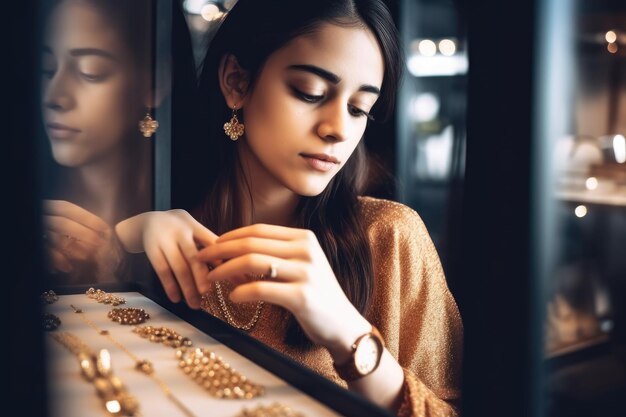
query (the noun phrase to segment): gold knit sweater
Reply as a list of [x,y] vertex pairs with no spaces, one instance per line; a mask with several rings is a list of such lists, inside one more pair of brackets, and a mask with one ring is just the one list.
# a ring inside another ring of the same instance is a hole
[[[402,417],[457,416],[460,399],[460,376],[462,356],[463,327],[457,306],[448,288],[438,255],[424,224],[415,211],[401,203],[361,196],[359,200],[371,247],[375,278],[374,298],[366,318],[381,331],[387,348],[403,368],[405,376],[403,400],[397,414]],[[344,387],[348,386],[334,371],[330,354],[325,348],[318,346],[304,352],[284,344],[284,337],[290,314],[280,307],[266,303],[255,327],[250,331],[250,335]],[[229,308],[233,318],[239,323],[247,323],[254,314],[256,303],[243,303]],[[203,309],[224,321],[216,295],[213,291],[205,296]],[[231,286],[223,282],[224,295],[227,300]]]

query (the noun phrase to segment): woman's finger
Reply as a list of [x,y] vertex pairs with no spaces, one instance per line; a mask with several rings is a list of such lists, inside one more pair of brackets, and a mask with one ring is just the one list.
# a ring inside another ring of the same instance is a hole
[[248,237],[254,237],[288,241],[312,237],[314,234],[310,230],[293,228],[266,224],[256,224],[236,229],[228,232],[224,234],[217,239],[217,243]]
[[49,230],[46,234],[46,240],[51,248],[53,248],[58,252],[63,254],[65,258],[69,259],[82,260],[80,261],[86,260],[95,254],[97,248],[88,246],[70,236],[57,233]]
[[230,300],[234,302],[247,302],[262,301],[281,306],[288,310],[293,312],[297,308],[299,301],[294,284],[268,281],[255,281],[249,283],[240,285],[233,289],[230,294]]
[[65,217],[57,216],[49,216],[44,216],[44,221],[46,228],[60,234],[69,236],[89,245],[96,246],[102,245],[105,241],[103,235],[75,221]]
[[159,248],[146,248],[146,254],[152,265],[170,301],[177,303],[181,300],[181,294],[180,289],[173,275],[172,270],[163,253]]
[[197,288],[189,265],[182,251],[177,242],[171,242],[173,243],[163,248],[163,253],[170,267],[187,303],[191,308],[196,309],[200,308],[200,295]]
[[198,254],[198,258],[202,261],[210,263],[220,260],[226,260],[253,253],[262,254],[285,259],[296,259],[309,260],[309,254],[305,247],[297,242],[253,237],[245,237],[243,238],[230,240],[216,243],[201,250]]
[[64,217],[77,222],[89,228],[98,233],[105,234],[109,231],[109,226],[102,219],[90,212],[75,204],[61,200],[44,200],[43,209],[43,215]]
[[181,240],[179,243],[180,248],[190,268],[196,288],[198,289],[200,293],[205,293],[209,291],[209,286],[210,282],[206,279],[209,270],[206,263],[200,261],[198,257],[198,250],[194,242],[190,239],[186,240]]
[[214,244],[218,238],[218,236],[194,219],[192,219],[193,221],[192,227],[194,239],[200,247],[205,247]]
[[251,280],[249,275],[259,275],[263,274],[265,278],[280,281],[302,281],[306,276],[305,264],[300,262],[259,254],[247,254],[230,260],[225,262],[211,270],[207,276],[207,281],[214,281],[229,280],[237,283]]

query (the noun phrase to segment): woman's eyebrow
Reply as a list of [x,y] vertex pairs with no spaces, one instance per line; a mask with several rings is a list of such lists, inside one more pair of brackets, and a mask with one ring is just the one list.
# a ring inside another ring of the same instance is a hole
[[341,78],[334,74],[317,66],[304,64],[300,64],[296,65],[289,65],[288,69],[292,70],[308,72],[318,76],[325,79],[334,84],[338,84],[341,80]]
[[[322,68],[313,65],[303,64],[297,64],[295,65],[291,65],[287,68],[290,70],[302,71],[311,73],[320,77],[336,85],[341,81],[340,77]],[[380,89],[372,85],[361,85],[358,90],[359,91],[369,92],[380,96]]]
[[112,54],[104,50],[95,48],[79,48],[70,50],[70,56],[77,57],[90,55],[94,55],[102,57],[109,59],[113,61],[117,61],[117,58]]

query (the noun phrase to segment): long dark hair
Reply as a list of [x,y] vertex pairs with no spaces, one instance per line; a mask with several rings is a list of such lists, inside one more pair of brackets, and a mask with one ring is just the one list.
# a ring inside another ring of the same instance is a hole
[[[222,126],[231,114],[218,84],[218,68],[221,58],[226,54],[234,54],[242,68],[249,71],[252,90],[263,65],[270,55],[296,37],[316,31],[320,25],[327,22],[342,26],[368,28],[376,37],[383,55],[385,65],[381,94],[371,113],[378,119],[386,118],[391,113],[400,76],[401,60],[397,31],[390,14],[382,0],[321,0],[301,2],[285,0],[263,2],[256,0],[239,0],[227,16],[211,42],[202,66],[199,89],[201,120],[207,128],[205,162],[199,165],[204,171],[199,177],[210,179],[207,188],[186,203],[201,206],[201,221],[215,232],[219,234],[241,225],[241,204],[239,190],[248,183],[239,184],[237,171],[242,169],[235,145],[223,135]],[[344,292],[361,314],[367,312],[374,287],[372,259],[366,232],[361,221],[357,197],[364,189],[367,171],[367,157],[362,140],[344,167],[331,181],[320,195],[312,197],[301,197],[296,210],[297,216],[296,226],[312,230],[316,235]],[[312,344],[292,316],[284,342],[290,345],[305,348]]]

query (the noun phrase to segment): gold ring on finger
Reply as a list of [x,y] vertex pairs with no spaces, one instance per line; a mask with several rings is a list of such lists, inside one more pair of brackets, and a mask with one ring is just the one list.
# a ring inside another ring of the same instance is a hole
[[272,263],[271,262],[270,267],[269,277],[273,279],[277,277],[278,275],[278,264],[276,263]]

